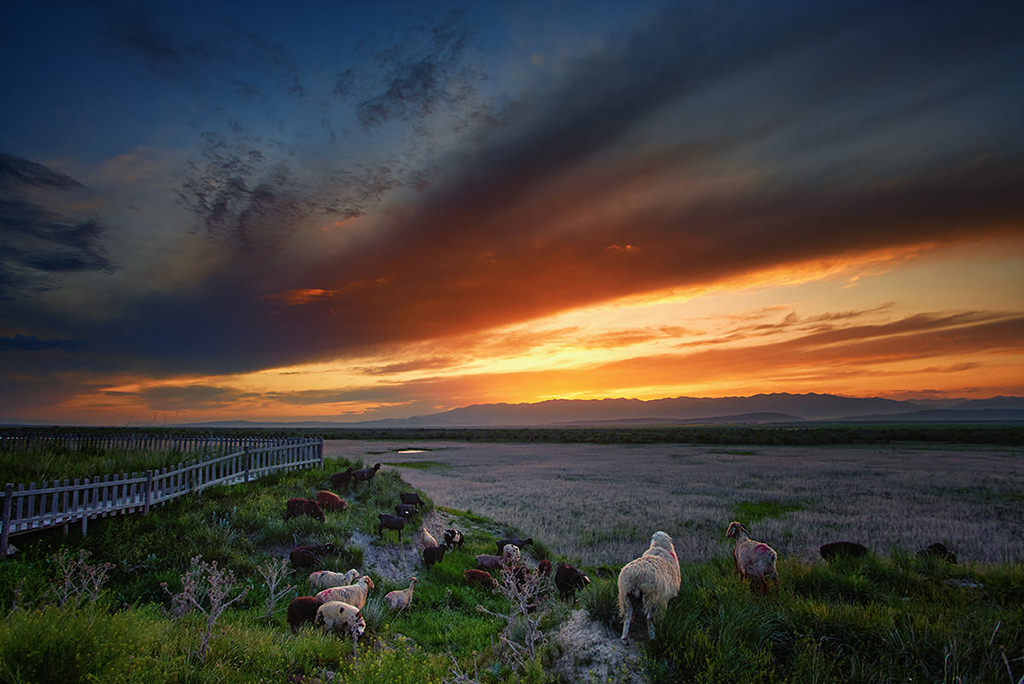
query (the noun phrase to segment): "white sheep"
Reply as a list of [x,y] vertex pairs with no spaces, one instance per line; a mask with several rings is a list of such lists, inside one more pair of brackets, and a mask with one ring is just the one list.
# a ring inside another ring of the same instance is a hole
[[355,584],[326,589],[316,594],[315,598],[321,604],[333,601],[342,601],[361,609],[365,604],[368,597],[369,590],[375,587],[370,577],[363,575]]
[[655,639],[654,622],[664,611],[670,599],[677,595],[681,581],[679,562],[670,536],[663,531],[657,531],[652,536],[649,547],[642,556],[626,564],[618,575],[618,598],[619,612],[624,621],[621,641],[627,642],[635,604],[639,604],[643,611],[647,622],[649,638]]
[[414,586],[417,581],[417,577],[411,577],[408,588],[401,590],[394,590],[385,595],[385,601],[390,609],[401,611],[408,607],[411,603],[413,595],[413,590]]
[[359,608],[341,601],[329,601],[320,606],[317,610],[314,624],[322,624],[325,631],[339,631],[349,634],[353,637],[353,650],[357,647],[358,638],[365,632],[365,621]]
[[312,572],[309,576],[309,583],[315,588],[325,589],[342,586],[350,585],[359,577],[360,573],[358,569],[353,568],[344,573],[330,571],[324,570]]
[[422,551],[427,548],[439,546],[438,545],[437,541],[425,527],[421,527],[416,534],[416,542],[419,546],[419,550]]
[[733,550],[733,555],[736,569],[740,577],[750,579],[752,588],[763,593],[767,590],[769,581],[778,586],[779,578],[776,567],[777,555],[776,551],[766,544],[750,538],[747,529],[739,522],[733,521],[726,532],[726,537],[736,539],[736,544]]
[[521,560],[521,552],[518,546],[511,544],[506,544],[503,549],[502,556],[502,563],[509,565],[513,565],[517,563]]

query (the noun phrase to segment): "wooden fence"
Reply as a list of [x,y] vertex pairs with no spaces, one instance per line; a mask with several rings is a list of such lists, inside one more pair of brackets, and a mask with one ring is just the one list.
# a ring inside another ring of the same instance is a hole
[[140,512],[147,513],[153,507],[192,492],[197,492],[214,485],[244,483],[277,471],[288,471],[323,465],[323,441],[318,439],[262,439],[254,441],[240,450],[224,455],[184,462],[168,468],[47,483],[7,484],[0,500],[3,513],[0,540],[0,558],[7,557],[10,536],[62,526],[66,532],[69,524],[81,521],[83,536],[90,519]]

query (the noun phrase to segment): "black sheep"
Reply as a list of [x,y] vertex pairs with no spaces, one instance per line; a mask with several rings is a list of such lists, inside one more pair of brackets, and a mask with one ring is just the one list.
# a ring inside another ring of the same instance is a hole
[[382,464],[378,463],[371,468],[367,468],[355,471],[352,476],[353,483],[357,486],[361,482],[368,482],[373,479],[377,472],[380,468]]
[[574,603],[576,599],[576,592],[589,584],[590,580],[583,572],[566,563],[559,563],[556,571],[554,580],[556,585],[559,590],[560,597],[564,600],[570,600]]
[[285,520],[296,516],[303,515],[316,519],[320,522],[325,522],[325,516],[319,504],[314,500],[296,497],[288,500],[286,504]]
[[426,567],[430,567],[436,563],[439,563],[443,560],[447,547],[444,543],[440,545],[428,547],[423,550],[423,556]]
[[524,539],[515,537],[499,540],[497,543],[497,555],[502,555],[505,546],[510,544],[520,549],[527,545],[533,545],[533,541],[531,537]]
[[401,501],[405,504],[413,505],[417,507],[425,505],[425,503],[416,492],[408,493],[404,492],[399,494]]
[[320,563],[324,555],[335,552],[335,545],[329,544],[311,545],[298,546],[290,551],[290,559],[292,564],[297,567],[312,567]]
[[957,557],[944,545],[940,542],[936,542],[917,552],[918,557],[934,556],[948,563],[953,564],[957,564]]
[[407,520],[411,519],[415,512],[415,507],[411,505],[407,504],[399,504],[395,506],[395,510],[397,515],[406,519]]
[[351,481],[355,471],[350,465],[345,471],[335,473],[330,476],[330,480],[332,489],[339,490],[348,486]]
[[383,539],[383,529],[396,530],[398,535],[398,540],[401,541],[401,531],[406,522],[405,518],[382,513],[377,515],[380,521],[378,528],[378,535]]
[[831,562],[840,557],[851,558],[857,558],[865,556],[868,552],[867,548],[861,544],[849,541],[838,541],[824,544],[819,547],[819,553],[824,560]]
[[294,598],[289,604],[287,610],[287,621],[290,626],[294,634],[302,623],[313,623],[320,604],[315,597],[309,596]]

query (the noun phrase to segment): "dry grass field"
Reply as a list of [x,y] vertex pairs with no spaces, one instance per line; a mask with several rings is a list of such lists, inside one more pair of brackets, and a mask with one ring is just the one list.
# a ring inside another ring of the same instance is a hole
[[436,504],[490,516],[546,543],[554,554],[584,565],[621,564],[643,552],[652,531],[663,528],[673,536],[680,559],[685,562],[730,556],[731,543],[723,537],[730,520],[743,520],[754,538],[770,542],[781,555],[808,562],[816,560],[820,543],[839,540],[859,541],[880,554],[915,551],[935,541],[943,542],[964,562],[1024,562],[1024,453],[1013,447],[884,446],[872,447],[725,447],[709,445],[621,445],[331,440],[325,443],[325,456],[398,466],[404,479],[430,496]]

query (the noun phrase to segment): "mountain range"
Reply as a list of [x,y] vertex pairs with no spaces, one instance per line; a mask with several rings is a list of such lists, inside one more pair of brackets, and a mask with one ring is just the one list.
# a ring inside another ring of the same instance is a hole
[[[273,426],[410,428],[429,427],[538,427],[579,426],[583,427],[652,426],[717,423],[756,424],[833,421],[892,422],[1024,422],[1024,397],[999,397],[977,400],[925,400],[903,401],[880,398],[855,398],[824,394],[802,394],[774,393],[741,397],[707,398],[683,397],[648,400],[631,399],[571,400],[564,399],[518,404],[501,403],[474,405],[432,414],[405,418],[355,422],[330,421],[260,424]],[[237,422],[203,423],[208,427],[246,424]]]

